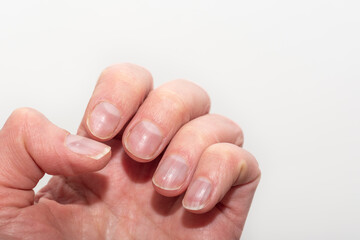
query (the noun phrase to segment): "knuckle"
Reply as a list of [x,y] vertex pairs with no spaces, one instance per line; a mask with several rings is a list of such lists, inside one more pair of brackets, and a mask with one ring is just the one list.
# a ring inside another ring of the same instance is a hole
[[8,121],[13,125],[17,125],[17,126],[21,125],[25,125],[32,121],[37,117],[38,113],[36,110],[30,108],[24,107],[23,108],[19,108],[14,110],[10,116]]
[[186,79],[178,78],[180,79],[176,79],[169,82],[170,84],[179,85],[185,85],[194,86],[198,88],[200,88],[199,86],[192,82]]
[[134,99],[142,98],[138,102],[142,102],[145,97],[152,88],[153,82],[150,72],[143,68],[139,66],[133,64],[125,63],[122,64],[118,64],[107,67],[101,74],[97,82],[93,95],[97,98],[112,98],[116,103],[119,99],[123,99],[116,93],[126,92],[120,96],[135,96]]
[[182,116],[184,119],[184,121],[188,121],[191,119],[189,106],[185,103],[184,99],[175,92],[171,90],[167,89],[160,89],[152,93],[156,95],[156,97],[164,106],[168,106],[171,111],[179,116]]
[[4,129],[8,129],[11,132],[16,136],[21,137],[33,129],[34,124],[37,124],[40,120],[42,115],[37,111],[31,108],[23,107],[24,108],[19,108],[13,111],[12,113],[5,124]]
[[191,141],[196,143],[196,146],[198,146],[202,148],[204,148],[213,142],[217,142],[217,140],[216,136],[213,135],[215,134],[208,134],[205,129],[200,128],[198,125],[194,124],[189,124],[184,126],[183,126],[179,133],[180,134],[183,136],[187,137],[185,138],[191,137]]
[[185,90],[186,89],[192,89],[198,94],[199,94],[206,104],[206,111],[209,111],[210,109],[211,104],[211,100],[209,95],[205,90],[204,88],[197,84],[191,81],[184,79],[177,79],[170,82],[169,81],[169,85],[172,85],[176,87],[181,86],[183,86]]
[[252,161],[250,162],[256,161],[254,157],[248,152],[242,148],[230,143],[216,143],[209,146],[206,150],[206,155],[210,156],[213,158],[221,159],[222,162],[227,163],[234,163],[236,166],[238,163],[242,163]]
[[260,179],[261,173],[258,162],[253,155],[249,152],[233,144],[227,143],[218,143],[210,146],[206,151],[207,157],[211,157],[213,159],[219,159],[221,166],[227,166],[228,171],[233,177],[233,185],[246,184],[251,182],[255,182]]
[[230,125],[234,134],[234,136],[236,136],[233,142],[234,144],[238,146],[242,146],[244,142],[244,134],[242,129],[237,123],[232,120],[231,119],[219,114],[217,114],[211,113],[213,114],[209,114],[209,116]]
[[152,76],[150,72],[146,69],[140,66],[130,63],[122,63],[118,64],[112,65],[103,70],[100,76],[99,81],[100,82],[110,80],[120,81],[119,80],[130,83],[137,82],[140,80],[146,79],[151,81],[152,83]]
[[206,154],[210,155],[219,159],[223,159],[223,161],[227,161],[232,158],[232,153],[233,149],[230,143],[216,143],[214,144],[213,144],[206,149]]
[[184,79],[178,78],[180,79],[176,79],[168,83],[175,85],[176,86],[184,85],[182,86],[190,87],[197,90],[198,91],[200,91],[207,94],[205,90],[199,85],[193,82],[186,79]]

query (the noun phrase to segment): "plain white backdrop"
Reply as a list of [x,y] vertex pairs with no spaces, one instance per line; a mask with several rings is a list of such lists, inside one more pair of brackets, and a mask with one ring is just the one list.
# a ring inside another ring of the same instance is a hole
[[184,78],[194,81],[207,90],[212,99],[212,112],[223,114],[238,122],[245,132],[245,148],[256,156],[264,173],[252,205],[242,238],[250,240],[267,239],[281,240],[314,239],[360,239],[360,152],[359,148],[360,122],[360,2],[356,0],[311,0],[293,1],[281,0],[235,1],[193,0],[171,1],[90,1],[0,0],[0,125],[2,126],[14,108],[26,106],[36,108],[56,124],[72,132],[76,131],[98,76],[106,66],[120,62],[132,62],[143,66],[152,72],[156,86],[176,78]]

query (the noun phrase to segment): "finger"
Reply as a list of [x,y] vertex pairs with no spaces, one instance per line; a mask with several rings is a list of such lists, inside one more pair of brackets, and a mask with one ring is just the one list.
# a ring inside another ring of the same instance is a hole
[[134,159],[143,162],[152,160],[160,154],[180,127],[192,119],[207,113],[210,107],[210,100],[206,92],[198,86],[193,83],[183,80],[176,80],[165,84],[151,92],[125,130],[123,137],[123,141],[126,152]]
[[78,131],[83,135],[86,133],[93,138],[101,141],[105,141],[110,139],[117,135],[122,128],[134,114],[149,92],[152,88],[152,75],[146,70],[138,65],[128,64],[120,64],[109,67],[102,72],[86,110],[81,124]]
[[[106,145],[90,139],[70,134],[66,131],[57,127],[51,123],[41,114],[33,109],[24,108],[14,111],[9,118],[0,132],[0,193],[0,205],[11,204],[15,206],[25,206],[32,203],[34,194],[32,190],[45,172],[52,175],[63,175],[68,176],[102,169],[110,159],[111,151],[110,147]],[[9,203],[7,195],[11,189],[16,191],[12,193],[10,204]]]
[[[257,162],[253,156],[242,148],[236,146],[232,144],[224,143],[219,143],[211,146],[205,150],[200,160],[189,187],[187,190],[183,200],[183,206],[189,211],[197,213],[202,213],[210,211],[216,204],[222,200],[232,187],[242,185],[240,186],[245,186],[249,183],[253,182],[260,177],[260,171]],[[253,191],[247,194],[252,195]],[[243,204],[241,201],[239,204]]]
[[220,115],[214,114],[208,114],[195,119],[184,125],[176,134],[167,148],[161,161],[153,177],[154,188],[161,194],[167,196],[174,196],[179,195],[185,191],[190,182],[199,160],[204,150],[215,143],[222,142],[232,143],[241,146],[243,143],[243,135],[242,131],[238,125],[232,121]]

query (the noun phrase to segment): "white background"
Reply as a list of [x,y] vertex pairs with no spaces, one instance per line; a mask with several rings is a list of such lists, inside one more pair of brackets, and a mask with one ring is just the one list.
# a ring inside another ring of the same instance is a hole
[[286,0],[236,1],[185,0],[179,1],[80,1],[0,0],[0,124],[3,124],[13,109],[23,106],[33,107],[41,111],[54,123],[75,133],[99,73],[108,65],[119,62],[132,62],[144,66],[152,72],[157,86],[164,82],[177,78],[186,78],[199,84],[209,92],[213,102],[212,111],[230,117],[241,125],[245,133],[245,147],[257,157],[263,173],[262,180],[254,200],[243,235],[243,239],[255,240],[260,239],[289,240],[306,239],[360,239],[359,225],[360,221],[360,152],[359,148],[360,122],[360,69],[360,2],[356,0],[313,0],[291,1]]

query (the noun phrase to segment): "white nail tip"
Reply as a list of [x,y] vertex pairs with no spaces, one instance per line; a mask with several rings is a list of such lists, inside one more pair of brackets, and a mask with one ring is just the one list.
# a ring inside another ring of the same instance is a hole
[[96,160],[100,159],[101,158],[107,154],[111,151],[111,147],[106,147],[103,152],[98,154],[99,155],[91,156],[90,157]]
[[181,188],[185,181],[188,175],[189,168],[184,158],[180,156],[176,155],[171,155],[163,159],[153,178],[153,183],[158,187],[165,190],[176,190]]
[[191,210],[199,210],[204,208],[209,200],[212,189],[212,185],[210,181],[206,178],[202,177],[200,177],[194,181],[190,186],[183,200],[183,204],[184,208]]
[[101,158],[110,152],[111,149],[112,148],[104,144],[88,138],[76,135],[69,134],[66,138],[65,140],[65,144],[69,150],[70,150],[75,153],[83,155],[97,160]]

